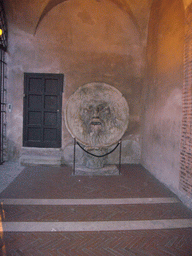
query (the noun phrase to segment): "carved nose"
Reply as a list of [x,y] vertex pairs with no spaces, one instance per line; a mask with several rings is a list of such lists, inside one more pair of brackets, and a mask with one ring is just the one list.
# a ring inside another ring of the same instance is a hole
[[98,112],[99,114],[99,109],[97,108],[95,108],[93,114],[93,115],[95,118],[99,118]]

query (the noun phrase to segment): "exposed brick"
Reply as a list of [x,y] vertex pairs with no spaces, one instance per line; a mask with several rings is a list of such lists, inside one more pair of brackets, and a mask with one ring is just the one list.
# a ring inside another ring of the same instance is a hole
[[182,131],[181,147],[180,168],[180,188],[190,196],[192,196],[192,28],[192,3],[188,8],[186,12],[186,26],[185,42],[184,65],[184,73],[183,96],[183,110]]

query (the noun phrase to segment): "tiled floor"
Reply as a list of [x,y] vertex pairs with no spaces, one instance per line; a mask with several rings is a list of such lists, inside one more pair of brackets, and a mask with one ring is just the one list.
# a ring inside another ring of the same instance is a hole
[[50,167],[40,166],[24,168],[16,178],[0,194],[1,209],[0,242],[0,255],[13,255],[17,256],[30,255],[67,255],[90,255],[123,255],[152,256],[163,255],[188,256],[192,255],[192,212],[179,201],[176,196],[155,179],[149,172],[139,165],[123,165],[121,176],[72,176],[71,167]]

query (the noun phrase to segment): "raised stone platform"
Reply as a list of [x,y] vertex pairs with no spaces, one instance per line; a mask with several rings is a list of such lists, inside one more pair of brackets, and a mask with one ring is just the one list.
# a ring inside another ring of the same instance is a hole
[[82,176],[91,175],[95,175],[93,176],[100,175],[106,176],[113,175],[119,175],[119,171],[117,167],[115,166],[117,165],[108,165],[101,168],[85,168],[87,167],[77,166],[75,169],[75,175],[84,175]]
[[28,166],[35,165],[41,165],[56,166],[60,166],[62,162],[62,153],[61,149],[49,148],[39,148],[27,147],[23,147],[21,151],[21,156],[19,160],[20,165]]

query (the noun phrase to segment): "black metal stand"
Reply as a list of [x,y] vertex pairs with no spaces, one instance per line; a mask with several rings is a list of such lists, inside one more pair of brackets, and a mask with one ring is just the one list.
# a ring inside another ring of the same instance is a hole
[[89,152],[82,147],[76,140],[76,138],[74,138],[74,151],[73,164],[73,168],[72,175],[75,175],[75,166],[76,150],[76,144],[84,151],[88,154],[89,154],[95,157],[104,157],[110,154],[116,150],[118,146],[120,146],[119,153],[119,174],[121,174],[121,159],[122,143],[122,139],[120,139],[116,146],[109,152],[103,155],[96,155]]
[[122,140],[120,140],[119,146],[120,144],[119,153],[119,176],[121,173],[121,158],[122,144]]
[[73,164],[73,170],[72,175],[75,175],[75,162],[76,148],[76,140],[74,137],[74,151]]

